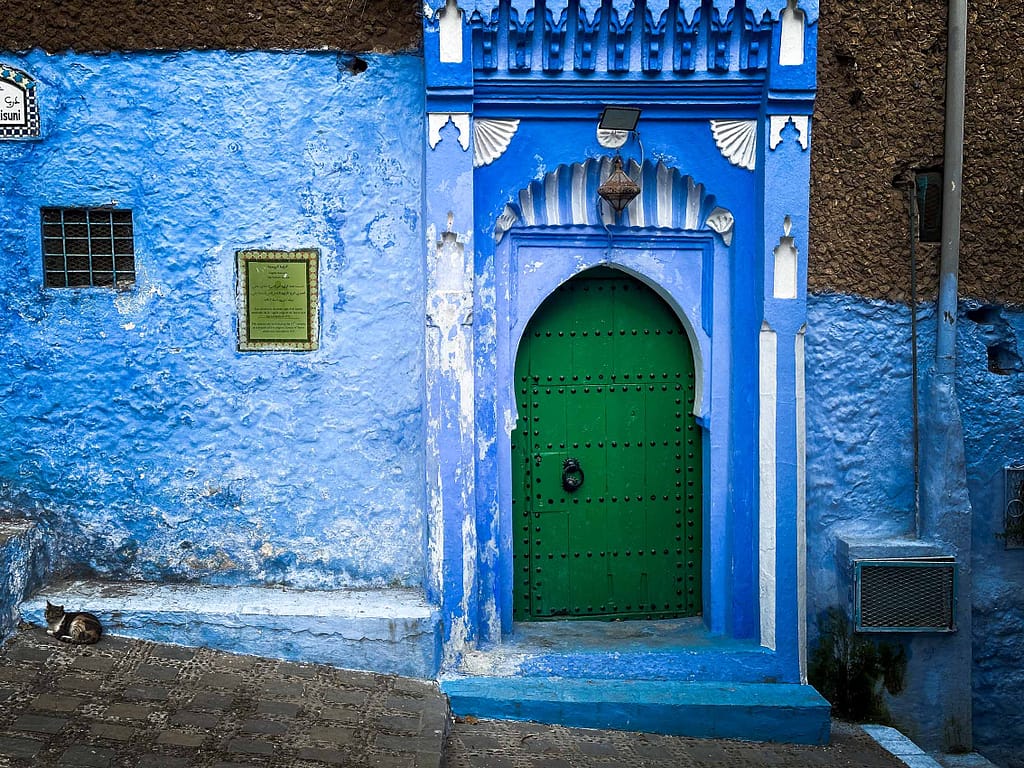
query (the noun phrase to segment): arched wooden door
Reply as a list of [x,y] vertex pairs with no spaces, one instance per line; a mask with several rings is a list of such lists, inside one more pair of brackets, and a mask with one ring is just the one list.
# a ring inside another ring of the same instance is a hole
[[663,618],[698,615],[701,610],[701,441],[693,414],[695,379],[692,349],[677,315],[652,289],[617,269],[588,269],[562,286],[541,305],[525,331],[516,360],[514,380],[519,422],[512,436],[514,603],[514,620]]

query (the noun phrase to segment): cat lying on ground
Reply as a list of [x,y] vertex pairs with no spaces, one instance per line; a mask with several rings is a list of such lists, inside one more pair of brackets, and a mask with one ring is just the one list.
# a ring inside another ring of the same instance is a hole
[[76,644],[93,644],[100,640],[102,633],[102,624],[96,616],[86,612],[65,612],[64,607],[53,605],[47,601],[45,617],[48,626],[47,633],[64,642]]

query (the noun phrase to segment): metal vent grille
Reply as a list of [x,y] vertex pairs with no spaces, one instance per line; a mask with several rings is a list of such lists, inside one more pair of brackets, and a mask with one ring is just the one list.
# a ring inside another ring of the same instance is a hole
[[42,208],[41,213],[42,239],[44,267],[44,283],[46,287],[96,287],[127,288],[135,283],[135,265],[132,211],[103,208]]
[[930,559],[874,560],[855,560],[855,627],[857,631],[926,632],[955,632],[955,609],[956,565],[951,558]]

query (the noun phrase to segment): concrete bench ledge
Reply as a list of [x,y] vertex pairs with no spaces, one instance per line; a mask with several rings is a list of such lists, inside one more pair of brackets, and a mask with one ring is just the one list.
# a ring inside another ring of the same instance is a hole
[[652,680],[596,680],[592,679],[476,677],[442,681],[442,690],[449,696],[452,712],[460,716],[533,721],[587,728],[641,731],[702,738],[734,738],[747,740],[817,744],[828,744],[830,731],[830,705],[811,686],[794,684],[752,683],[735,684]]
[[206,647],[238,653],[334,665],[339,667],[426,678],[436,677],[440,656],[440,619],[436,608],[427,603],[421,590],[406,589],[310,591],[268,587],[240,587],[122,582],[78,581],[52,584],[21,605],[23,619],[43,626],[46,601],[64,605],[67,610],[86,610],[100,617],[109,633],[157,642]]

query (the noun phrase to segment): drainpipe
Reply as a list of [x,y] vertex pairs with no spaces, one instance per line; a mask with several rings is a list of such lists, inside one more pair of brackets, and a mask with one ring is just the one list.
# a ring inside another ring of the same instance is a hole
[[921,539],[921,500],[920,496],[921,484],[921,457],[919,367],[919,345],[917,313],[918,300],[917,279],[917,244],[919,216],[915,178],[911,175],[908,187],[908,242],[910,254],[910,288],[911,358],[912,388],[911,396],[912,414],[913,471],[914,493],[914,538]]
[[948,0],[948,31],[945,104],[945,136],[943,174],[944,180],[938,308],[938,326],[936,356],[936,374],[951,374],[955,371],[959,249],[960,235],[964,121],[966,52],[966,0]]
[[[921,427],[920,535],[940,552],[956,557],[959,580],[955,619],[958,632],[931,646],[927,640],[914,641],[918,648],[928,650],[907,674],[918,681],[916,690],[909,698],[921,714],[915,733],[928,749],[970,750],[972,734],[972,588],[971,525],[972,513],[968,488],[963,428],[956,396],[956,333],[964,120],[966,40],[966,0],[949,0],[946,86],[943,213],[935,367],[928,384],[927,403]],[[931,674],[935,664],[944,669],[940,679]]]

